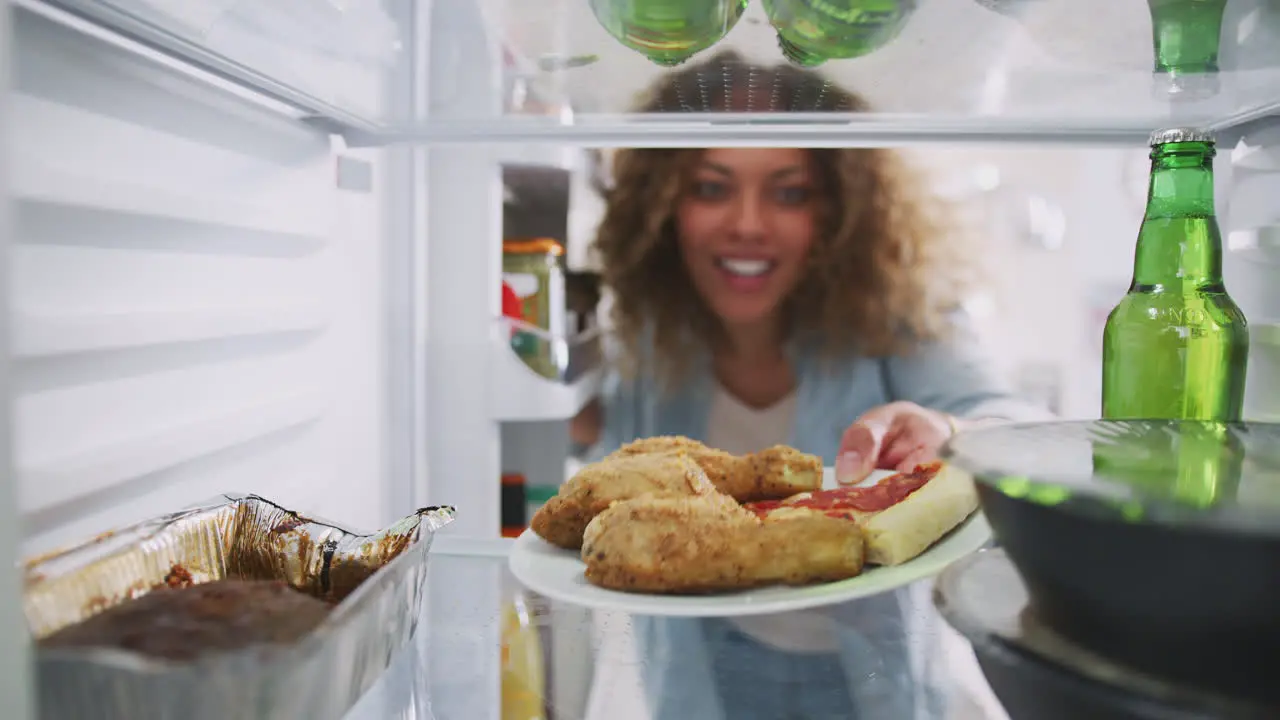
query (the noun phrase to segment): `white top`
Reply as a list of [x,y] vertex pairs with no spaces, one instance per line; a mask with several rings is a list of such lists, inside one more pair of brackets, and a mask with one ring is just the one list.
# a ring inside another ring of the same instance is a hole
[[[746,406],[717,383],[711,402],[705,444],[736,455],[743,455],[788,442],[793,424],[796,401],[794,392],[768,408],[758,409]],[[834,622],[821,612],[798,612],[731,618],[738,629],[758,640],[781,650],[791,652],[825,653],[838,651]]]

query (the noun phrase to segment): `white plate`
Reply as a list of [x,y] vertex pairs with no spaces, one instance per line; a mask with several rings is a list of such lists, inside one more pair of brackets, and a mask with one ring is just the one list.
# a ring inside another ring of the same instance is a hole
[[[984,546],[991,539],[991,530],[984,516],[978,511],[961,525],[919,556],[898,566],[869,568],[857,577],[837,582],[800,587],[772,586],[735,593],[695,596],[640,594],[607,590],[591,584],[584,577],[585,565],[576,551],[562,549],[545,542],[531,531],[524,532],[515,542],[509,558],[510,572],[527,588],[545,597],[581,607],[653,616],[710,617],[744,616],[801,610],[840,603],[889,591],[935,575],[951,564]],[[824,470],[824,487],[834,487],[832,468]],[[891,473],[878,471],[867,480],[869,485]]]

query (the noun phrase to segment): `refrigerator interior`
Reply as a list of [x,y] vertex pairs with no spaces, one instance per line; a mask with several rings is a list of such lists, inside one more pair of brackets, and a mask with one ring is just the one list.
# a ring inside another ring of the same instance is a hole
[[[573,267],[590,269],[588,244],[601,208],[590,187],[587,147],[710,145],[905,146],[942,192],[962,204],[992,280],[971,306],[1018,387],[1070,417],[1097,416],[1100,323],[1126,286],[1145,190],[1145,138],[1152,127],[1181,123],[1214,126],[1223,139],[1217,167],[1229,286],[1256,328],[1248,398],[1252,417],[1280,419],[1280,295],[1271,281],[1280,257],[1274,196],[1280,182],[1280,23],[1263,0],[1231,0],[1221,92],[1177,107],[1151,91],[1149,11],[1141,0],[1044,0],[1022,16],[998,15],[973,0],[926,1],[898,40],[868,57],[824,67],[834,80],[865,93],[880,112],[792,117],[700,114],[702,99],[690,99],[680,114],[640,117],[627,114],[636,94],[661,70],[602,31],[583,0],[283,0],[273,5],[197,0],[23,0],[10,3],[9,84],[0,113],[6,127],[9,286],[4,380],[10,403],[12,501],[0,501],[0,527],[21,527],[20,545],[0,554],[8,562],[228,491],[248,491],[353,527],[374,528],[423,504],[454,503],[460,518],[447,533],[464,553],[468,539],[497,537],[502,472],[563,478],[567,456],[565,421],[599,391],[599,367],[566,384],[536,376],[511,352],[499,317],[505,167],[554,167],[567,179],[553,200]],[[500,639],[494,631],[441,637],[429,670],[473,691],[432,701],[441,718],[497,718]],[[429,589],[436,618],[495,616],[508,580],[490,563],[479,563],[463,583]],[[585,715],[594,684],[587,661],[604,640],[576,635],[551,643],[550,653],[579,659],[580,671],[554,677],[547,692],[566,718]],[[779,62],[772,30],[757,1],[722,43],[755,61]],[[0,587],[7,628],[18,627],[17,590]],[[22,662],[24,650],[14,650],[0,667]]]
[[[9,88],[4,100],[6,171],[8,183],[6,385],[13,441],[5,512],[17,511],[21,559],[87,539],[103,531],[187,507],[226,492],[250,492],[353,528],[376,529],[412,510],[411,426],[399,414],[413,413],[410,349],[413,341],[408,182],[391,182],[397,170],[394,153],[376,148],[354,149],[302,122],[302,110],[207,69],[199,69],[120,27],[111,30],[73,4],[7,4]],[[320,72],[379,101],[395,73],[333,75],[321,64]],[[23,659],[22,646],[5,641],[6,665]]]
[[[10,713],[21,720],[30,717],[33,709],[30,688],[32,677],[28,654],[29,635],[21,609],[21,583],[19,573],[11,570],[0,575],[0,647],[7,648],[0,657],[0,697],[4,697]],[[0,499],[0,561],[11,567],[20,556],[19,547],[21,531],[18,521],[18,509],[14,499],[13,482],[8,482]],[[0,295],[0,385],[7,403],[10,397],[9,326],[9,297],[7,293]],[[9,271],[10,209],[7,194],[8,176],[0,174],[0,242],[4,250],[0,255],[0,270],[7,278]],[[7,406],[0,416],[0,465],[11,478],[11,416]],[[9,53],[0,53],[0,97],[7,97],[11,60]],[[0,134],[7,138],[10,130],[6,101],[0,100]],[[9,15],[0,12],[0,46],[7,46],[9,37]],[[0,144],[0,167],[8,167],[9,143]]]

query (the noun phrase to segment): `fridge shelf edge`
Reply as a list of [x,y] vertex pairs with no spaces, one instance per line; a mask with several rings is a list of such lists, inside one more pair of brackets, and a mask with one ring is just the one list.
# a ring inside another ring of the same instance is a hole
[[32,13],[78,33],[106,42],[134,55],[164,66],[204,84],[218,87],[268,110],[295,120],[323,118],[329,127],[340,128],[339,135],[374,133],[381,127],[378,123],[349,112],[275,80],[251,68],[139,20],[104,3],[75,0],[12,0],[16,10]]

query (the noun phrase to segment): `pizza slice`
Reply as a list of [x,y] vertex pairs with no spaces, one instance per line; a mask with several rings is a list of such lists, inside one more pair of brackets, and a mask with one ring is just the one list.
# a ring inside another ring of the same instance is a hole
[[885,477],[875,484],[802,493],[780,501],[746,502],[745,507],[763,518],[784,517],[799,508],[818,511],[857,523],[863,530],[866,546],[866,562],[881,565],[898,565],[918,556],[967,519],[978,508],[978,498],[971,476],[942,461],[919,465],[911,471]]

